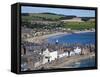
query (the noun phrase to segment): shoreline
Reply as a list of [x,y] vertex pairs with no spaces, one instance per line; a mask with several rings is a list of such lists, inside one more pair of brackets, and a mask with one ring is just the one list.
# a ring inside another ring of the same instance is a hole
[[90,32],[94,32],[96,31],[87,30],[85,31],[76,31],[73,33],[86,33]]
[[31,42],[40,43],[47,39],[48,38],[55,36],[59,36],[69,34],[71,33],[63,32],[58,32],[56,33],[51,34],[40,36],[34,37],[25,39],[25,41]]
[[66,58],[66,59],[63,63],[54,65],[52,66],[47,67],[50,68],[60,68],[58,67],[63,68],[76,68],[68,65],[72,64],[70,63],[78,62],[82,60],[84,60],[90,58],[95,57],[95,54],[93,53],[91,53],[87,55],[74,56],[69,58]]
[[76,34],[81,33],[94,32],[96,31],[92,31],[88,30],[86,31],[74,31],[73,33],[63,32],[59,32],[51,34],[49,34],[41,36],[34,37],[30,38],[24,39],[25,41],[38,43],[44,42],[44,40],[48,39],[46,38],[55,37],[53,36],[57,37],[55,36],[67,35],[75,33]]

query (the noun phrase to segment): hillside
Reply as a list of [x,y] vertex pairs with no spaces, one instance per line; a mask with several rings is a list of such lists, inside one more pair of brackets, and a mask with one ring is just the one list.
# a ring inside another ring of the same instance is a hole
[[94,17],[79,17],[82,21],[85,21],[83,22],[63,22],[60,20],[66,20],[78,17],[73,15],[64,15],[52,13],[22,13],[22,26],[26,25],[27,27],[32,28],[41,28],[52,29],[58,27],[60,27],[68,29],[68,28],[78,30],[88,29],[95,28],[95,22],[93,21],[91,22],[87,20],[91,19],[94,19]]
[[32,13],[28,14],[22,14],[22,19],[26,20],[24,19],[29,20],[42,20],[40,19],[45,20],[60,20],[58,19],[62,18],[66,16],[57,14],[50,13]]

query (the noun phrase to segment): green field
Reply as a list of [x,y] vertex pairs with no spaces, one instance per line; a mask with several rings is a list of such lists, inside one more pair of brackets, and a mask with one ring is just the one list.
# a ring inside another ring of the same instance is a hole
[[[64,16],[65,15],[53,14],[49,13],[51,14],[47,13],[32,13],[34,14],[30,14],[26,16],[23,15],[22,18],[22,24],[25,25],[23,24],[28,25],[26,26],[32,28],[37,27],[41,27],[41,28],[45,26],[48,28],[53,27],[51,28],[60,27],[61,24],[61,27],[68,29],[69,28],[73,30],[81,30],[95,28],[95,22],[94,21],[90,22],[91,21],[77,22],[64,22],[64,23],[59,20],[63,20],[62,19]],[[57,23],[53,24],[48,23],[47,25],[40,23],[42,24],[39,23],[31,24],[31,20],[32,22],[33,20],[46,21],[46,20],[49,21],[53,21],[51,22],[57,21]]]
[[65,17],[61,15],[46,14],[43,14],[39,13],[41,14],[36,13],[34,14],[29,15],[31,16],[22,16],[23,21],[24,20],[29,20],[27,21],[34,20],[38,20],[42,19],[47,20],[58,20],[62,17]]
[[65,24],[64,22],[64,27],[67,28],[69,28],[73,30],[73,29],[76,30],[81,30],[88,29],[95,28],[95,22],[66,22]]

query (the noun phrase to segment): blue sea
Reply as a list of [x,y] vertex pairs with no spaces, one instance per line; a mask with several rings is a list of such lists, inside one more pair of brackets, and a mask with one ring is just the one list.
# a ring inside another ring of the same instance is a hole
[[[48,42],[51,43],[55,43],[56,41],[57,39],[58,41],[58,43],[61,44],[66,44],[64,43],[69,44],[67,43],[72,44],[78,43],[81,44],[95,44],[95,32],[88,32],[84,33],[80,33],[74,34],[69,34],[63,35],[55,36],[48,38]],[[74,68],[83,67],[94,67],[95,65],[95,58],[87,58],[89,59],[82,60],[78,62],[75,62],[69,65],[69,67],[76,67]],[[67,64],[67,66],[68,66],[68,65]]]
[[69,44],[67,43],[71,44],[75,43],[84,44],[95,44],[95,32],[85,32],[87,33],[82,33],[70,34],[62,35],[50,37],[48,39],[48,43],[55,43],[56,41],[57,39],[59,44],[65,44],[65,43]]

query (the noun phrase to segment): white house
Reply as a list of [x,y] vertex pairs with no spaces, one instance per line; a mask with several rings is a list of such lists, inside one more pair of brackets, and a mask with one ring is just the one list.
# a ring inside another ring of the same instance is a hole
[[64,52],[64,53],[58,55],[60,59],[61,58],[65,56],[68,56],[68,52]]
[[70,52],[70,56],[74,56],[75,54],[75,52],[71,51]]
[[47,63],[48,61],[49,56],[50,58],[50,52],[47,48],[44,52],[43,50],[43,64]]
[[57,51],[52,51],[54,52],[50,52],[50,62],[53,60],[57,59]]
[[82,52],[81,48],[77,47],[74,49],[75,54],[81,54],[81,50]]
[[53,60],[57,59],[57,51],[52,51],[51,53],[48,49],[48,47],[43,53],[43,57],[44,55],[43,60],[43,64],[48,63],[46,62],[51,62]]

